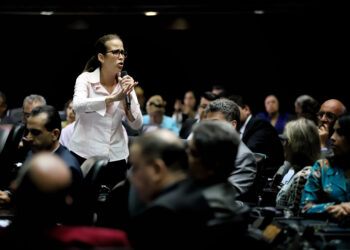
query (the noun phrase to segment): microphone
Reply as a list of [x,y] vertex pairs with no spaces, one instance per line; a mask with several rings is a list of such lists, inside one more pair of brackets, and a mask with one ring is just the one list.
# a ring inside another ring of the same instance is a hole
[[[127,109],[130,110],[131,104],[130,97],[128,94],[125,98]],[[128,75],[127,71],[121,71],[121,76],[122,78],[127,75]]]

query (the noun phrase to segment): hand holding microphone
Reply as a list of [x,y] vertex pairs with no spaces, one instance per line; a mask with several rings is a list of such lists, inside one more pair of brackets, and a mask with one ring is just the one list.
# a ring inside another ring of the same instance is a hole
[[[131,104],[130,97],[129,93],[125,98],[126,105],[128,110],[130,110]],[[121,77],[122,78],[127,75],[127,71],[122,71],[120,75]]]
[[127,71],[121,71],[120,75],[121,79],[121,81],[123,81],[123,85],[121,82],[122,88],[126,94],[125,100],[126,104],[127,110],[130,110],[131,106],[131,100],[130,93],[133,89],[138,83],[139,82],[134,82],[134,81],[130,75],[127,79],[126,77],[126,81],[130,81],[129,82],[127,85],[123,80],[127,75],[128,77]]

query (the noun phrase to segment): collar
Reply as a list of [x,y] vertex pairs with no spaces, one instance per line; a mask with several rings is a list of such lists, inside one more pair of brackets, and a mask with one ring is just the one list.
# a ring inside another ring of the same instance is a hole
[[58,143],[58,146],[51,152],[54,153],[59,149],[60,145],[60,143]]
[[87,76],[87,81],[95,91],[101,90],[102,88],[102,86],[100,82],[100,68],[98,67],[92,72],[88,72],[86,78]]
[[242,138],[246,127],[248,123],[252,117],[252,114],[250,114],[242,126],[241,125],[240,132],[240,138]]

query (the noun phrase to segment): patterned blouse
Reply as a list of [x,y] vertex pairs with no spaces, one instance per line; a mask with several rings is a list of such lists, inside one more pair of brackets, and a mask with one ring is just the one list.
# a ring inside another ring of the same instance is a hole
[[[324,212],[327,207],[338,203],[350,201],[350,179],[346,179],[344,173],[344,169],[340,167],[336,166],[331,166],[328,159],[323,159],[317,161],[311,170],[311,172],[307,182],[305,186],[302,198],[300,205],[303,209],[303,212],[310,213],[320,213]],[[307,208],[303,207],[308,203],[314,203],[313,207]]]
[[293,176],[289,182],[284,185],[283,186],[277,195],[276,200],[276,207],[278,208],[289,209],[293,214],[295,216],[299,215],[299,206],[301,199],[302,193],[306,182],[311,171],[312,166],[307,166],[305,167],[299,171]]

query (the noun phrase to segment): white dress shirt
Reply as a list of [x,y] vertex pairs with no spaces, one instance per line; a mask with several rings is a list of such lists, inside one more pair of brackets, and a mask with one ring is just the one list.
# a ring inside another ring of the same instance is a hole
[[241,125],[240,132],[240,136],[241,140],[245,131],[245,129],[248,123],[252,117],[252,115],[250,114],[242,126]]
[[[127,136],[122,125],[122,118],[126,117],[123,104],[122,101],[117,101],[110,104],[106,105],[105,101],[106,97],[110,95],[100,82],[100,69],[98,68],[93,72],[84,72],[78,76],[75,86],[73,101],[73,108],[76,114],[76,119],[74,131],[69,144],[69,149],[78,155],[86,159],[93,156],[106,156],[112,161],[127,159],[129,152],[127,140]],[[131,113],[135,119],[132,123],[126,118],[126,120],[132,129],[140,129],[142,125],[142,114],[134,89],[131,93]],[[118,83],[116,87],[111,94],[115,93],[121,88]]]

